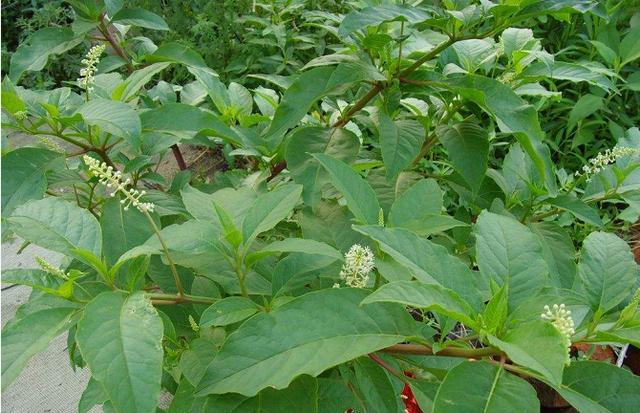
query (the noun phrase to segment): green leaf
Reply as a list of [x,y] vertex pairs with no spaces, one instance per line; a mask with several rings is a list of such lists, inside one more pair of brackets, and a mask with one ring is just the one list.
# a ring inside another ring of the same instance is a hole
[[12,82],[17,83],[21,76],[26,71],[39,71],[43,69],[47,63],[48,59],[51,55],[57,55],[65,52],[75,47],[83,41],[83,36],[76,37],[73,31],[69,28],[53,27],[47,27],[37,31],[30,36],[26,42],[22,42],[11,56],[9,76]]
[[623,299],[631,294],[637,282],[637,275],[638,267],[635,262],[629,246],[625,241],[613,234],[602,232],[593,232],[584,241],[578,271],[580,283],[587,296],[588,302],[592,310],[606,312],[620,303]]
[[466,302],[454,291],[437,284],[427,284],[420,281],[398,281],[384,285],[375,291],[364,300],[361,304],[368,304],[378,302],[393,302],[430,311],[434,311],[461,322],[474,329],[477,329],[477,324],[474,319],[475,312],[467,302]]
[[238,322],[245,319],[260,311],[254,302],[247,298],[241,297],[226,297],[207,308],[202,314],[199,323],[201,327],[216,326],[224,326]]
[[16,207],[30,200],[42,198],[47,188],[46,172],[58,165],[62,166],[62,154],[38,148],[25,147],[14,150],[2,156],[2,187],[1,202],[3,215],[9,216]]
[[127,296],[117,292],[106,292],[99,295],[86,306],[83,317],[78,324],[76,339],[84,359],[91,370],[92,377],[100,383],[116,411],[125,412],[155,413],[162,372],[163,352],[162,348],[163,324],[158,314],[148,299],[140,292]]
[[551,199],[547,200],[548,203],[569,212],[577,218],[585,222],[600,228],[603,224],[598,214],[597,210],[591,207],[582,201],[567,194],[563,194]]
[[189,349],[183,352],[180,358],[180,367],[186,379],[194,386],[200,381],[205,372],[208,365],[215,357],[217,350],[217,346],[213,342],[200,338],[196,338],[189,343]]
[[610,79],[603,75],[602,71],[595,69],[604,68],[602,65],[594,66],[588,66],[584,64],[571,63],[567,62],[556,61],[550,67],[542,63],[535,63],[527,67],[522,75],[537,78],[550,78],[556,80],[566,80],[574,82],[585,82],[599,87],[607,91],[615,90],[615,86]]
[[158,73],[168,67],[171,63],[161,62],[149,65],[132,73],[118,86],[116,88],[113,93],[113,98],[126,102],[134,98],[139,90],[146,84]]
[[409,269],[418,280],[428,284],[437,283],[456,292],[476,310],[481,308],[484,294],[478,274],[474,273],[460,260],[450,255],[445,248],[402,228],[384,228],[373,226],[355,226],[354,229],[370,237],[379,243],[381,249],[402,265]]
[[548,285],[548,267],[543,258],[542,249],[538,239],[528,228],[512,218],[484,211],[480,215],[475,226],[477,263],[481,273],[488,279],[492,279],[500,286],[509,284],[509,300],[510,308],[514,308],[520,302]]
[[39,269],[11,268],[2,271],[2,284],[15,284],[29,286],[29,287],[42,290],[50,294],[55,294],[58,290],[66,281]]
[[292,185],[283,186],[265,194],[260,195],[255,202],[247,212],[242,224],[242,230],[244,245],[247,246],[251,244],[259,234],[273,228],[277,224],[288,216],[299,201],[302,190],[301,185]]
[[371,79],[371,74],[359,67],[348,63],[342,63],[335,67],[326,66],[314,68],[301,74],[287,89],[277,108],[269,128],[264,138],[271,149],[275,149],[280,143],[283,136],[287,130],[297,125],[316,101],[324,96],[341,92],[353,83]]
[[640,347],[640,325],[636,325],[631,327],[625,328],[616,329],[611,331],[600,331],[596,333],[594,340],[602,342],[613,342],[626,344],[630,344],[636,347]]
[[320,200],[323,187],[329,180],[326,171],[310,154],[321,153],[329,155],[348,164],[354,160],[359,150],[360,142],[355,134],[343,128],[302,127],[295,130],[288,139],[285,155],[287,166],[295,182],[304,186],[302,197],[308,205],[316,205]]
[[75,309],[69,302],[69,307],[47,308],[41,308],[7,324],[3,330],[1,343],[2,351],[2,390],[8,387],[19,375],[31,357],[47,348],[50,341],[72,325],[70,319]]
[[103,132],[107,132],[117,137],[122,137],[130,144],[135,147],[138,145],[141,132],[141,123],[140,118],[132,107],[122,102],[98,98],[94,98],[80,106],[77,111],[82,117],[87,125],[99,127]]
[[481,316],[482,327],[487,333],[495,335],[500,330],[507,318],[508,312],[508,285],[505,284],[493,295],[487,304]]
[[198,395],[233,392],[251,396],[268,387],[279,389],[286,388],[294,378],[303,374],[316,376],[328,368],[402,341],[416,332],[412,318],[400,307],[386,304],[358,305],[367,294],[362,290],[341,288],[337,289],[326,289],[304,295],[268,313],[261,313],[241,325],[239,329],[230,335],[220,351],[208,368],[198,387]]
[[156,131],[174,134],[181,137],[190,138],[199,132],[207,135],[219,137],[235,145],[241,145],[241,139],[236,133],[221,121],[212,113],[201,110],[200,108],[180,103],[169,103],[142,113],[140,117],[141,121],[142,129],[146,131]]
[[120,203],[119,199],[114,197],[106,201],[103,205],[102,214],[100,218],[100,223],[102,228],[103,252],[106,261],[109,266],[115,264],[121,255],[131,249],[146,242],[154,233],[153,229],[145,216],[135,208],[131,208],[125,211]]
[[620,56],[622,61],[620,66],[623,66],[639,58],[640,58],[640,27],[634,26],[629,32],[622,40],[620,43]]
[[400,412],[403,411],[400,404],[400,398],[392,380],[388,373],[379,365],[367,357],[362,357],[355,360],[353,364],[357,387],[362,396],[365,405],[368,411]]
[[369,184],[348,165],[331,156],[324,154],[313,154],[314,158],[326,169],[329,174],[332,183],[336,188],[344,197],[348,207],[358,221],[362,223],[373,224],[377,223],[380,209],[376,194]]
[[403,6],[391,4],[385,4],[372,7],[367,7],[358,11],[353,11],[346,15],[341,23],[338,32],[341,37],[346,37],[356,31],[366,28],[367,26],[378,25],[385,22],[394,21],[403,21],[411,24],[421,22],[429,18],[429,14],[424,11],[414,7]]
[[295,412],[314,413],[318,413],[318,380],[308,376],[302,376],[291,383],[286,389],[278,390],[269,388],[262,391],[254,397],[249,398],[234,394],[229,394],[209,396],[202,412],[247,413],[251,412],[270,413]]
[[533,161],[542,179],[550,190],[555,189],[555,178],[553,174],[553,166],[549,157],[548,150],[541,142],[544,137],[535,108],[517,95],[511,88],[497,80],[477,75],[467,75],[462,77],[449,80],[450,85],[465,98],[475,103],[494,117],[501,132],[506,133],[513,133]]
[[208,69],[189,67],[189,72],[195,76],[197,80],[205,89],[207,93],[220,113],[224,113],[231,104],[231,101],[227,89],[224,84],[220,81],[218,76]]
[[101,231],[97,220],[90,212],[60,198],[51,197],[40,200],[32,201],[17,208],[12,216],[7,219],[15,233],[24,239],[52,251],[56,251],[73,257],[75,249],[84,249],[100,257],[102,246]]
[[131,9],[121,9],[111,18],[111,22],[126,25],[131,25],[156,30],[170,30],[163,18],[147,10],[140,8],[133,8]]
[[204,60],[197,52],[190,48],[181,44],[174,42],[169,42],[162,45],[151,54],[146,56],[146,60],[151,63],[156,62],[170,62],[179,63],[189,67],[199,68],[214,73],[206,64]]
[[577,268],[575,260],[576,255],[576,251],[571,238],[566,230],[556,224],[549,222],[537,222],[530,224],[531,231],[538,236],[542,249],[543,257],[547,263],[552,284],[557,287],[568,288],[572,287],[576,277]]
[[438,128],[437,135],[447,150],[450,159],[456,171],[460,173],[475,194],[478,192],[486,174],[487,165],[490,145],[486,129],[481,127],[474,123],[468,122],[463,122],[453,125],[445,125]]
[[562,385],[556,387],[561,396],[582,413],[626,413],[636,410],[640,403],[640,378],[627,370],[608,363],[591,361],[578,361],[573,363],[565,370]]
[[280,241],[276,241],[266,246],[260,250],[260,253],[271,252],[275,253],[286,252],[299,252],[309,254],[323,255],[338,260],[344,259],[342,255],[339,251],[325,243],[310,239],[294,238],[287,238]]
[[392,180],[403,170],[409,166],[419,153],[423,142],[425,139],[425,134],[423,126],[417,121],[413,120],[405,120],[394,122],[386,112],[380,110],[378,118],[379,124],[379,136],[383,160],[385,165],[387,179]]
[[534,388],[524,380],[514,375],[508,373],[500,367],[481,361],[471,362],[467,361],[451,369],[438,390],[435,398],[433,411],[440,413],[508,413],[512,412],[525,413],[538,413],[540,408]]
[[557,385],[561,383],[563,368],[568,359],[568,351],[564,339],[560,333],[549,321],[536,320],[522,324],[507,332],[501,339],[493,336],[488,337],[490,344],[505,352],[510,359],[516,363],[540,374],[552,384]]
[[78,405],[78,413],[88,413],[93,407],[97,405],[101,405],[108,401],[108,397],[105,393],[101,385],[95,379],[91,378],[87,384],[86,388],[83,392]]

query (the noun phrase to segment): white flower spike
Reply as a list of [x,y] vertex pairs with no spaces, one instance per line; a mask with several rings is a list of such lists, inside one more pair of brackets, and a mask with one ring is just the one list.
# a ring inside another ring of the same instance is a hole
[[558,330],[563,337],[565,346],[567,347],[567,362],[569,362],[568,357],[571,344],[571,338],[575,332],[574,326],[574,322],[571,316],[571,311],[567,309],[564,304],[555,304],[551,307],[544,305],[544,311],[541,315],[542,319],[551,322],[554,327]]
[[105,44],[100,44],[92,47],[89,51],[86,56],[81,62],[84,67],[80,69],[80,76],[77,80],[79,87],[86,91],[88,93],[93,90],[92,84],[94,79],[94,75],[97,69],[97,65],[101,56],[105,49]]
[[369,278],[369,274],[373,269],[375,265],[374,260],[374,255],[369,247],[363,247],[358,244],[354,244],[345,255],[345,262],[340,273],[340,276],[348,286],[358,288],[365,288]]
[[583,166],[582,172],[576,172],[575,176],[581,176],[583,175],[587,177],[587,182],[591,181],[591,176],[601,172],[608,165],[614,163],[618,159],[623,157],[640,153],[640,149],[628,147],[617,147],[613,149],[608,149],[604,152],[598,153],[596,157],[589,159],[589,164]]
[[125,211],[132,205],[142,212],[153,212],[155,205],[151,203],[140,202],[140,198],[147,192],[132,188],[128,189],[126,188],[131,182],[130,177],[123,181],[122,172],[114,170],[112,166],[107,166],[105,162],[101,162],[87,155],[83,155],[84,163],[88,166],[91,173],[99,178],[99,182],[107,187],[113,189],[112,196],[119,192],[126,197],[120,201],[124,206]]

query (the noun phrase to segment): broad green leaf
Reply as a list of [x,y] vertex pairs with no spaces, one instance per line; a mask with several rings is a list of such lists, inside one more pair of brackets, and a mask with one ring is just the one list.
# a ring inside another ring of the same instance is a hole
[[320,201],[322,188],[329,181],[327,173],[321,165],[310,154],[321,153],[329,155],[348,164],[354,160],[359,150],[360,144],[355,134],[343,128],[302,127],[295,130],[288,139],[285,155],[287,167],[296,183],[303,185],[303,200],[310,205],[314,205]]
[[22,42],[11,56],[9,75],[12,82],[17,83],[21,76],[26,71],[39,71],[43,69],[51,55],[57,55],[65,52],[75,47],[83,41],[82,35],[77,37],[71,29],[59,27],[46,27],[35,32],[28,38],[26,42]]
[[534,388],[524,380],[507,372],[500,367],[481,361],[471,362],[467,361],[451,369],[438,390],[434,402],[434,412],[443,413],[506,413],[514,412],[523,413],[538,413],[540,408]]
[[154,233],[153,229],[145,216],[135,208],[131,208],[125,211],[121,204],[119,199],[114,197],[106,201],[103,205],[102,214],[100,218],[100,223],[102,228],[103,252],[105,258],[108,265],[112,265],[116,263],[119,257],[124,253],[137,246],[145,243]]
[[249,398],[235,394],[228,394],[209,396],[203,410],[204,413],[215,413],[219,412],[230,413],[248,413],[252,412],[269,413],[295,412],[314,413],[318,413],[318,380],[308,376],[302,376],[294,381],[285,389],[279,390],[268,388],[262,391],[255,396]]
[[253,99],[251,93],[243,86],[235,82],[231,82],[228,88],[228,92],[231,105],[234,108],[241,114],[247,116],[252,114],[253,108]]
[[160,45],[152,54],[146,56],[146,60],[151,63],[156,62],[173,62],[182,64],[188,67],[193,67],[213,72],[206,64],[203,58],[194,50],[184,45],[174,42],[171,42]]
[[551,283],[555,286],[563,288],[571,288],[576,278],[577,267],[575,262],[576,252],[575,247],[571,238],[566,230],[556,224],[549,222],[538,222],[530,224],[531,231],[538,236],[542,249],[543,257],[548,265]]
[[130,144],[135,147],[138,145],[141,132],[141,123],[140,118],[132,107],[122,102],[98,98],[94,98],[80,106],[77,111],[82,117],[87,125],[99,127],[101,131],[109,133],[117,137],[122,137]]
[[384,228],[373,226],[355,226],[357,231],[369,236],[379,243],[381,249],[392,257],[400,264],[408,268],[419,281],[429,284],[437,283],[456,292],[476,310],[480,309],[485,294],[483,284],[478,275],[472,271],[460,260],[450,255],[445,248],[402,228]]
[[547,149],[542,142],[544,135],[540,126],[536,110],[506,85],[494,79],[477,75],[468,75],[452,79],[448,83],[465,98],[470,100],[478,105],[494,117],[501,132],[506,133],[513,133],[533,161],[541,177],[551,192],[555,190],[555,178],[553,174],[553,167]]
[[244,187],[236,189],[232,188],[223,188],[211,194],[205,193],[188,185],[181,193],[182,199],[186,209],[195,219],[217,223],[220,221],[215,211],[214,204],[225,210],[231,217],[236,226],[240,226],[246,213],[255,201],[257,195],[252,189]]
[[[599,87],[607,91],[615,90],[615,86],[611,80],[604,75],[601,70],[595,70],[598,66],[589,66],[584,63],[579,64],[566,62],[557,61],[550,67],[542,63],[535,63],[527,67],[522,75],[537,78],[550,78],[556,80],[566,80],[574,82],[585,82]],[[599,66],[604,69],[604,66]]]
[[608,363],[591,361],[575,361],[565,370],[562,385],[556,387],[561,396],[575,407],[580,413],[628,413],[636,410],[640,403],[640,378],[627,370]]
[[385,304],[359,305],[367,293],[362,290],[341,288],[337,289],[326,289],[304,295],[268,313],[262,313],[252,318],[231,334],[216,357],[208,368],[198,387],[198,395],[229,393],[233,392],[251,396],[268,387],[283,389],[296,377],[303,374],[315,376],[329,368],[399,342],[415,333],[414,323],[410,316],[399,306]]
[[508,285],[505,284],[496,292],[492,296],[481,315],[481,328],[489,334],[496,335],[498,331],[502,328],[507,318],[508,312]]
[[199,382],[204,374],[209,363],[213,360],[218,349],[214,342],[200,338],[196,338],[189,343],[189,349],[183,352],[181,356],[179,365],[185,378],[194,386]]
[[636,347],[640,347],[640,325],[636,325],[631,327],[625,328],[616,329],[611,331],[601,331],[596,333],[595,341],[596,340],[603,342],[615,342],[619,343],[630,344]]
[[227,108],[232,104],[226,87],[212,71],[208,69],[189,67],[189,72],[195,76],[197,80],[205,89],[207,93],[220,113],[225,112]]
[[500,36],[500,39],[503,46],[504,53],[510,58],[513,54],[513,53],[524,49],[527,44],[534,39],[533,32],[531,29],[527,29],[515,28],[511,27],[504,30]]
[[236,133],[221,121],[212,113],[201,110],[200,108],[180,103],[170,103],[142,113],[140,117],[143,131],[155,131],[168,133],[189,139],[199,132],[207,135],[219,137],[235,145],[241,145],[241,139]]
[[639,58],[640,58],[640,27],[635,26],[627,33],[620,43],[620,56],[622,61],[620,66],[623,66]]
[[286,239],[269,244],[260,250],[260,253],[271,252],[275,253],[286,252],[299,252],[309,254],[323,255],[329,257],[339,260],[343,259],[342,255],[339,251],[325,243],[310,239],[294,238],[286,238]]
[[88,413],[93,407],[97,405],[101,405],[107,401],[108,401],[108,397],[105,393],[100,383],[98,383],[95,379],[91,378],[82,394],[78,404],[78,413]]
[[277,224],[288,216],[299,201],[302,190],[302,186],[293,184],[280,187],[270,192],[260,195],[255,202],[247,212],[242,223],[242,233],[245,246],[249,246],[259,234],[273,228]]
[[224,326],[238,322],[245,319],[260,311],[255,303],[248,298],[240,297],[227,297],[209,306],[202,314],[199,323],[201,327],[214,326]]
[[462,176],[469,185],[473,192],[477,193],[484,178],[486,172],[490,145],[486,129],[481,127],[474,123],[468,122],[464,122],[453,125],[446,125],[438,128],[437,135],[447,150],[448,155],[454,167]]
[[547,200],[548,203],[569,212],[577,218],[585,222],[600,228],[603,224],[598,214],[597,210],[591,207],[582,201],[567,194],[563,194],[551,199]]
[[567,123],[567,133],[573,130],[573,129],[578,122],[583,120],[592,114],[600,110],[604,105],[604,100],[602,97],[591,94],[587,94],[580,97],[576,102],[571,109]]
[[46,172],[51,168],[57,166],[58,162],[62,166],[62,154],[43,149],[26,147],[17,149],[8,153],[2,157],[2,212],[4,216],[10,216],[14,209],[27,201],[42,198],[47,188],[47,183]]
[[313,255],[302,253],[292,253],[279,261],[275,268],[272,279],[272,296],[282,295],[288,292],[301,289],[324,273],[331,272],[336,276],[339,271],[339,267],[332,272],[330,265],[336,262],[335,258],[322,255]]
[[3,284],[15,284],[29,286],[29,287],[42,290],[51,294],[57,291],[66,281],[40,269],[12,268],[11,269],[2,270],[2,277],[1,279]]
[[443,206],[443,193],[436,180],[432,179],[423,179],[418,181],[402,193],[395,201],[392,205],[389,215],[389,224],[395,226],[404,226],[414,220],[418,221],[427,216],[442,214]]
[[425,139],[425,132],[423,127],[419,122],[412,120],[395,121],[384,111],[380,111],[378,118],[378,127],[381,150],[386,171],[386,175],[389,180],[393,180],[401,171],[408,167],[418,154]]
[[363,304],[379,302],[394,302],[413,307],[437,312],[459,321],[472,328],[477,329],[477,324],[474,319],[475,311],[454,291],[437,284],[427,284],[420,281],[398,281],[390,283],[384,285],[375,291],[364,300]]
[[372,7],[367,7],[361,10],[350,12],[343,20],[339,28],[339,36],[345,37],[356,31],[366,28],[367,26],[378,25],[385,22],[392,21],[402,21],[412,23],[417,23],[426,20],[430,15],[423,10],[414,7],[389,4],[383,4]]
[[557,385],[561,383],[563,368],[568,359],[568,351],[563,338],[559,331],[549,322],[541,320],[535,320],[521,325],[509,331],[500,338],[489,336],[489,343],[505,352],[512,361],[522,366],[532,370],[540,374],[552,384]]
[[368,412],[369,411],[400,412],[404,410],[401,406],[401,399],[398,395],[393,380],[385,370],[375,362],[367,357],[360,357],[353,362],[353,366],[358,390],[362,397]]
[[626,297],[630,295],[637,284],[638,274],[638,267],[635,262],[629,246],[625,241],[613,234],[602,232],[593,232],[584,241],[581,253],[581,258],[578,267],[578,273],[581,287],[585,291],[590,307],[594,312],[598,310],[605,312],[615,307]]
[[21,237],[26,240],[50,250],[73,256],[76,249],[85,249],[97,256],[101,255],[102,243],[101,231],[97,220],[89,211],[60,198],[50,197],[24,204],[15,210],[13,215],[7,219],[13,231]]
[[163,18],[152,12],[141,8],[132,8],[130,9],[120,9],[111,19],[112,22],[124,25],[131,25],[156,30],[170,30]]
[[153,76],[160,72],[169,66],[171,63],[163,62],[159,62],[147,66],[134,72],[121,84],[115,89],[113,98],[126,102],[134,98],[139,90],[153,78]]
[[549,284],[548,268],[543,256],[542,249],[538,239],[528,228],[512,218],[484,211],[480,215],[475,226],[476,244],[476,257],[480,273],[488,279],[492,279],[500,286],[509,284],[509,298],[510,308],[514,308],[522,300],[534,294]]
[[75,310],[70,302],[68,307],[48,308],[41,308],[7,324],[3,330],[1,343],[2,349],[2,390],[6,388],[15,380],[31,358],[36,354],[46,349],[50,341],[56,337],[63,331],[71,327],[71,316]]
[[332,94],[341,92],[353,83],[371,79],[372,75],[361,68],[348,63],[342,63],[335,67],[326,66],[314,68],[301,74],[287,89],[276,110],[269,128],[264,138],[271,149],[277,148],[287,130],[297,125],[316,101],[322,97]]
[[326,154],[313,154],[314,158],[326,169],[329,174],[332,183],[336,188],[344,197],[348,207],[358,221],[362,223],[371,224],[377,223],[379,215],[380,207],[375,193],[369,184],[348,165]]
[[92,377],[100,383],[116,411],[125,412],[155,413],[162,372],[163,349],[162,351],[163,323],[150,302],[141,291],[127,297],[119,292],[106,292],[97,296],[86,306],[83,317],[78,324],[76,339],[84,359],[91,370]]

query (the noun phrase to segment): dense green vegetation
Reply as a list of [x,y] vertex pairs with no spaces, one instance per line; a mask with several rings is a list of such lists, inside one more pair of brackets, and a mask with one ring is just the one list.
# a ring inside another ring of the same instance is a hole
[[[79,404],[80,413],[102,404],[105,411],[154,413],[161,390],[174,395],[167,412],[419,412],[538,412],[545,400],[537,390],[548,387],[580,412],[630,413],[640,405],[640,379],[623,365],[629,346],[640,347],[640,270],[631,251],[640,211],[640,3],[634,1],[548,0],[401,2],[353,1],[163,1],[75,0],[63,2],[16,2],[8,17],[3,4],[3,49],[9,53],[2,83],[2,233],[65,255],[60,267],[41,260],[39,268],[3,270],[2,282],[32,286],[32,295],[2,331],[2,387],[10,385],[32,356],[46,348],[50,340],[67,330],[71,364],[90,369],[92,377]],[[205,171],[187,165],[183,153],[198,147],[216,166]],[[599,345],[613,349],[611,362],[590,360]],[[165,158],[174,156],[179,171],[158,169]]]

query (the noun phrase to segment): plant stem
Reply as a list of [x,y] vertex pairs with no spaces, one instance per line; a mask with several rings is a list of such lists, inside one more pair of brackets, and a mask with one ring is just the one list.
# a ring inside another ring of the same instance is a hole
[[381,357],[374,353],[371,353],[367,355],[370,358],[394,376],[406,383],[408,383],[408,380],[406,376],[402,373],[397,370],[386,363]]
[[169,250],[161,234],[160,230],[151,216],[147,211],[144,211],[144,215],[146,216],[152,227],[163,249],[166,258],[169,264],[171,271],[172,272],[180,300],[182,300],[185,296],[184,291],[180,277],[178,273],[174,262],[169,252]]
[[218,300],[211,298],[202,296],[198,296],[190,295],[186,294],[181,297],[178,295],[173,294],[155,293],[151,293],[146,295],[151,299],[154,304],[163,305],[173,305],[183,303],[190,303],[209,304],[213,304]]
[[434,352],[433,348],[429,346],[420,344],[399,344],[380,350],[384,352],[421,355],[433,355],[448,356],[468,358],[480,358],[489,356],[502,355],[501,351],[491,347],[486,347],[478,349],[469,349],[454,347],[448,347],[437,352]]

